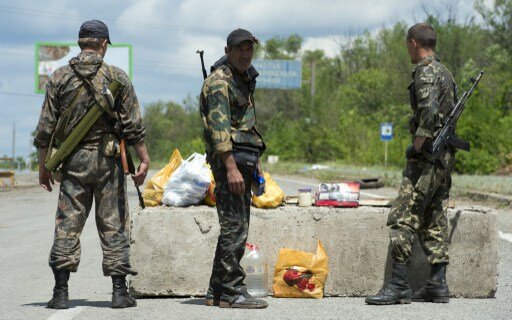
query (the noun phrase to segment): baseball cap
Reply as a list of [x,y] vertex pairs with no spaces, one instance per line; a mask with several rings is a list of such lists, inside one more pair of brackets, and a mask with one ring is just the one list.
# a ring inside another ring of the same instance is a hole
[[231,47],[239,45],[242,42],[247,40],[251,41],[256,44],[258,44],[259,40],[252,35],[249,31],[239,28],[234,30],[228,35],[227,40],[227,46]]
[[108,28],[106,24],[101,21],[97,20],[90,20],[84,22],[81,26],[79,32],[79,38],[100,38],[107,39],[109,44],[111,44]]

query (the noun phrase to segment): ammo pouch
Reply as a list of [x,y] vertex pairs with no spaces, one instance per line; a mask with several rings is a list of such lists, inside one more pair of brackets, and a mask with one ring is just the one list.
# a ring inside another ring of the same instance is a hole
[[105,133],[102,139],[101,146],[101,150],[102,154],[106,157],[119,157],[120,155],[120,147],[119,140],[115,134],[109,133]]
[[256,170],[260,154],[260,150],[258,147],[243,145],[237,145],[233,144],[233,148],[232,153],[236,163],[239,170],[244,171],[251,173]]

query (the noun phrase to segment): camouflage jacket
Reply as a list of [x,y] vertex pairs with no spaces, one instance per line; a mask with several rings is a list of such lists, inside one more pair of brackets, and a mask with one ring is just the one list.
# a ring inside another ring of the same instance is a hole
[[256,119],[254,99],[252,90],[250,88],[250,80],[247,76],[242,75],[233,68],[226,64],[220,66],[211,73],[204,82],[200,97],[200,109],[204,130],[204,136],[206,147],[206,151],[209,157],[213,157],[226,152],[232,151],[234,144],[246,145],[264,149],[264,143],[256,128]]
[[414,138],[419,137],[434,138],[443,124],[445,117],[447,117],[456,104],[457,87],[452,75],[444,65],[440,63],[437,56],[428,56],[420,61],[414,68],[412,74],[413,81],[408,87],[410,95],[411,105],[413,111],[413,115],[410,122],[410,131]]
[[[101,92],[103,85],[111,82],[113,78],[117,79],[122,85],[116,96],[115,106],[119,108],[126,140],[129,145],[133,145],[145,140],[145,128],[143,127],[139,104],[133,87],[129,78],[123,70],[113,66],[107,67],[100,54],[90,52],[83,52],[71,59],[69,65],[59,68],[52,74],[46,87],[46,94],[36,131],[34,145],[38,148],[45,148],[49,146],[51,137],[63,112],[68,108],[75,97],[77,99],[69,118],[63,126],[63,133],[62,140],[68,136],[94,103],[94,95],[88,92],[88,89],[83,90],[79,89],[84,86],[83,81],[77,74],[91,81],[97,91]],[[105,133],[113,133],[119,135],[119,125],[116,118],[104,113],[96,122],[84,137],[81,144],[97,145]]]

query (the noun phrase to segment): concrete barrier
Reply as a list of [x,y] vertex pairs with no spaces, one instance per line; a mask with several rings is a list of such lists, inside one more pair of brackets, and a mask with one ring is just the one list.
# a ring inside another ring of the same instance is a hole
[[[317,238],[322,241],[329,256],[329,273],[325,288],[325,296],[363,296],[376,293],[390,276],[391,267],[389,239],[386,224],[388,208],[360,207],[356,209],[343,209],[287,206],[272,210],[252,209],[249,241],[260,244],[269,264],[269,288],[271,288],[273,269],[279,249],[285,247],[314,252]],[[132,212],[132,264],[139,274],[130,280],[132,293],[138,296],[200,296],[206,293],[219,229],[216,209],[203,206],[184,208],[157,207]],[[498,234],[495,211],[481,207],[460,207],[449,211],[450,233],[450,262],[447,277],[453,297],[482,298],[493,297],[497,287],[497,260]],[[409,277],[414,290],[425,284],[429,271],[427,260],[417,242],[414,247]]]

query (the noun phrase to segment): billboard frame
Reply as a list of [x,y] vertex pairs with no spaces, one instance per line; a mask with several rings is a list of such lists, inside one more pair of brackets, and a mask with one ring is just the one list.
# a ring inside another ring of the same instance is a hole
[[[39,93],[44,94],[46,90],[39,90],[39,50],[40,46],[73,46],[78,47],[78,43],[74,42],[51,42],[45,41],[43,42],[36,42],[35,47],[35,52],[34,57],[35,61],[34,66],[35,64],[35,93]],[[108,46],[113,47],[124,47],[128,48],[129,67],[129,71],[128,75],[131,81],[133,79],[133,45],[126,43],[114,43]]]

